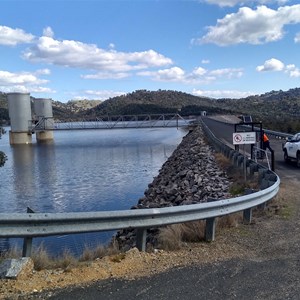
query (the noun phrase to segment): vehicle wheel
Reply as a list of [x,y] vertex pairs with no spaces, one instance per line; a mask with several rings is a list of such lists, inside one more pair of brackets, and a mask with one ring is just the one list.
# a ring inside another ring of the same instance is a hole
[[288,156],[286,149],[284,152],[284,160],[287,164],[290,160]]
[[300,154],[298,151],[297,156],[296,163],[298,168],[300,168]]

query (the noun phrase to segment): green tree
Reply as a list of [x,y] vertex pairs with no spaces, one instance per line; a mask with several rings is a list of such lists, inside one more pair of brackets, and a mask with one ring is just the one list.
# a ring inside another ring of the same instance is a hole
[[0,151],[0,167],[2,167],[5,163],[5,162],[7,159],[7,157],[4,152]]
[[[0,167],[2,167],[5,163],[5,162],[7,159],[7,157],[4,152],[0,151]],[[0,126],[0,137],[1,139],[1,135],[5,133],[4,129]]]

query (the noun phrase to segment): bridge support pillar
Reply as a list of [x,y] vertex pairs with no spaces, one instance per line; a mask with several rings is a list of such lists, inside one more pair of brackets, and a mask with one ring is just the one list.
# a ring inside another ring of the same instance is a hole
[[9,131],[9,140],[11,145],[20,144],[32,144],[32,134],[28,132],[15,132]]
[[40,132],[36,132],[36,138],[38,142],[46,141],[51,140],[55,139],[54,138],[53,131],[38,131]]

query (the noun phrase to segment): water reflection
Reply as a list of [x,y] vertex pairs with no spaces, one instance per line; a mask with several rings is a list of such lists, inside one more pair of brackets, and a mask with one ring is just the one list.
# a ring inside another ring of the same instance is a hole
[[32,202],[36,199],[36,193],[37,187],[35,177],[36,176],[35,171],[32,167],[35,156],[35,152],[32,145],[15,145],[12,147],[13,161],[12,159],[13,167],[12,177],[13,184],[12,186],[14,190],[13,193],[15,196],[15,201],[11,202],[10,205],[15,205],[14,210],[20,212],[25,212],[26,206],[30,206]]
[[[121,129],[104,131],[99,130],[55,132],[54,141],[46,143],[27,145],[16,145],[5,149],[9,160],[0,171],[1,181],[6,183],[0,185],[0,209],[4,212],[26,212],[26,206],[37,212],[70,212],[116,210],[127,209],[134,205],[143,194],[148,185],[158,173],[159,169],[180,142],[185,132],[174,129],[143,129],[135,130]],[[42,240],[52,252],[56,253],[66,247],[76,252],[78,248],[82,250],[84,244],[105,242],[111,237],[111,233],[87,234],[47,238],[45,239],[34,239],[34,246]]]

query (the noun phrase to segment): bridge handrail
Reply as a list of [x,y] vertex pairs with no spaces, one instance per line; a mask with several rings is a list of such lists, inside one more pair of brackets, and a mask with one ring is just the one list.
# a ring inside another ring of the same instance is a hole
[[[0,213],[0,238],[18,237],[29,238],[76,233],[82,233],[108,231],[129,228],[133,228],[137,229],[137,247],[141,250],[145,250],[147,229],[153,227],[157,227],[172,224],[198,220],[213,220],[218,217],[237,212],[244,211],[244,218],[247,222],[251,216],[251,209],[272,199],[277,193],[279,189],[280,179],[275,173],[261,166],[257,169],[262,169],[265,171],[260,173],[260,180],[266,179],[268,183],[267,187],[257,192],[233,198],[197,204],[171,207],[116,211],[92,212],[50,213]],[[207,222],[206,235],[206,240],[214,240],[214,222]],[[209,138],[219,148],[221,143],[206,127],[205,131]],[[22,252],[26,256],[31,256],[31,245],[28,251]],[[229,153],[226,145],[223,144],[224,153]],[[238,158],[238,153],[230,148],[230,156],[233,152]],[[271,175],[273,175],[273,179],[269,180]]]
[[32,132],[39,131],[51,130],[88,129],[111,129],[118,128],[116,129],[127,128],[150,128],[157,127],[155,128],[166,127],[188,127],[193,120],[191,119],[186,119],[177,113],[169,114],[151,114],[129,115],[110,115],[96,116],[88,118],[80,119],[75,119],[54,120],[53,117],[42,117],[35,123],[30,122],[28,129]]

